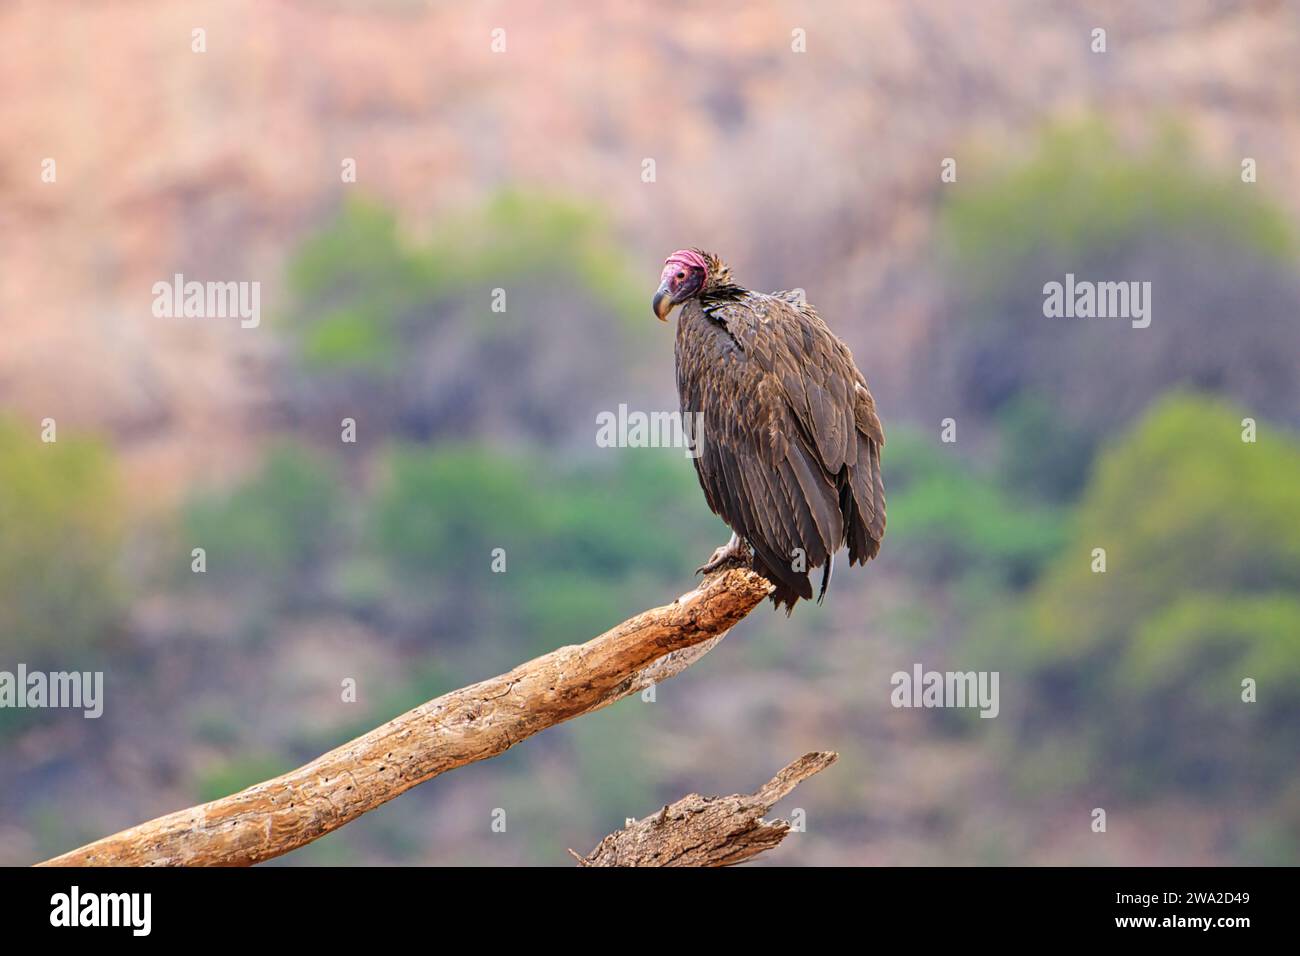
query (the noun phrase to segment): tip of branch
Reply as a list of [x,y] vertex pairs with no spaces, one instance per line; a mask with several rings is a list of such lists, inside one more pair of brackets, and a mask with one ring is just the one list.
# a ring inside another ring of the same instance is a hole
[[686,604],[713,590],[732,592],[752,596],[756,602],[771,593],[774,587],[765,577],[748,568],[727,567],[709,574],[694,588],[678,597],[674,603]]
[[753,795],[765,806],[769,808],[794,790],[798,784],[832,765],[838,758],[838,753],[829,751],[808,752],[786,766]]

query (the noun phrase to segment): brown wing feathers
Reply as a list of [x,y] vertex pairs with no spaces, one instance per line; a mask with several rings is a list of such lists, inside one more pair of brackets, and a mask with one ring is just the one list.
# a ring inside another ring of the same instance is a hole
[[[774,582],[773,602],[791,609],[798,598],[812,599],[811,569],[823,567],[822,589],[824,593],[834,552],[847,543],[851,563],[862,563],[877,554],[886,516],[878,453],[884,438],[871,396],[849,353],[812,310],[785,293],[769,297],[732,288],[724,299],[688,302],[680,317],[677,338],[678,383],[683,412],[704,412],[704,428],[696,469],[710,507],[750,544],[754,552],[754,569]],[[796,548],[804,551],[802,570],[796,570]]]

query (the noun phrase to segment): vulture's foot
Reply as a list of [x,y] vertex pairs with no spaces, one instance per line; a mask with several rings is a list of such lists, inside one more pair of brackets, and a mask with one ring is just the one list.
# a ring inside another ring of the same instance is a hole
[[739,566],[747,566],[750,559],[749,547],[734,533],[728,543],[716,549],[709,560],[703,565],[696,569],[696,574],[709,574],[729,564],[735,564]]

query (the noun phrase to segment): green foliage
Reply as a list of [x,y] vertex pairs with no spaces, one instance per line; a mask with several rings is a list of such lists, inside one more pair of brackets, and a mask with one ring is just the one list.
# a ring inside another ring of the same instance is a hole
[[[1133,691],[1188,695],[1196,706],[1218,710],[1223,703],[1236,705],[1244,676],[1266,684],[1266,694],[1300,688],[1300,599],[1294,594],[1272,594],[1264,596],[1194,595],[1180,597],[1142,623],[1122,656],[1119,671],[1125,686]],[[1300,703],[1300,693],[1289,695]]]
[[451,288],[498,282],[501,277],[552,276],[557,269],[632,321],[643,316],[645,303],[629,296],[630,283],[616,245],[610,241],[610,225],[597,207],[567,199],[512,190],[500,192],[484,209],[447,223],[434,234],[429,253],[447,264]]
[[431,452],[415,446],[397,447],[388,455],[386,483],[379,492],[372,517],[375,541],[397,575],[419,581],[438,574],[447,574],[463,566],[467,554],[475,554],[485,564],[492,549],[515,539],[531,540],[545,520],[545,506],[540,490],[531,480],[531,463],[510,461],[483,449],[472,447],[443,447]]
[[413,446],[395,446],[386,458],[386,479],[374,505],[372,524],[376,542],[397,573],[421,578],[462,568],[469,554],[487,568],[493,548],[506,548],[508,567],[521,566],[533,574],[542,566],[550,572],[577,571],[599,578],[617,578],[637,569],[668,573],[680,571],[682,542],[698,535],[694,528],[707,512],[692,490],[695,477],[686,459],[651,450],[621,454],[615,462],[594,464],[581,470],[558,468],[549,460],[524,453],[503,453],[480,446],[440,446],[431,451]]
[[[1077,718],[1090,715],[1085,749],[1096,765],[1119,768],[1123,782],[1140,791],[1173,785],[1214,787],[1249,778],[1275,783],[1294,769],[1277,764],[1278,754],[1294,754],[1300,746],[1300,472],[1300,444],[1271,431],[1256,444],[1241,441],[1242,410],[1207,398],[1177,394],[1161,403],[1124,438],[1103,453],[1079,508],[1071,541],[1042,578],[1016,627],[1004,619],[1005,636],[995,646],[1004,668],[1027,673],[1033,696],[1031,735],[1061,729],[1078,737]],[[1243,704],[1241,682],[1249,676],[1259,683],[1259,703]],[[1091,551],[1098,546],[1107,549],[1107,572],[1091,572]]]
[[[505,453],[478,446],[440,446],[433,449],[396,445],[386,455],[383,480],[373,500],[368,521],[371,541],[390,576],[406,597],[432,608],[429,580],[447,581],[459,604],[466,603],[465,589],[476,589],[494,608],[505,607],[518,628],[547,650],[583,634],[597,632],[625,616],[639,586],[672,580],[686,573],[687,554],[707,554],[707,543],[722,532],[697,493],[691,464],[678,453],[658,450],[631,451],[578,468],[558,466],[548,459],[522,452]],[[493,554],[498,547],[505,551],[506,578],[491,571]]]
[[[1055,649],[1070,648],[1081,654],[1126,639],[1155,615],[1186,595],[1266,595],[1294,593],[1300,585],[1300,457],[1295,443],[1278,437],[1252,444],[1241,441],[1242,411],[1212,400],[1181,395],[1164,400],[1123,440],[1104,454],[1078,511],[1078,526],[1071,545],[1047,576],[1035,607],[1035,635]],[[1107,548],[1108,573],[1092,574],[1089,555],[1094,546]]]
[[1236,177],[1202,171],[1187,159],[1191,144],[1173,128],[1144,153],[1127,150],[1104,121],[1093,120],[1049,128],[1026,163],[987,162],[969,174],[970,185],[954,191],[941,213],[940,226],[957,264],[973,282],[996,284],[1005,282],[1017,263],[1044,254],[1066,262],[1081,262],[1090,251],[1111,247],[1141,233],[1191,234],[1245,246],[1267,256],[1289,256],[1296,246],[1287,216],[1244,187]]
[[1061,517],[1052,509],[1028,506],[1009,497],[999,486],[977,474],[957,457],[951,446],[937,445],[913,432],[898,429],[890,437],[884,464],[888,485],[888,526],[886,546],[891,554],[916,571],[940,579],[977,574],[1002,584],[1020,585],[1032,579],[1042,564],[1058,549],[1062,539]]
[[1096,442],[1086,430],[1073,426],[1064,410],[1056,411],[1046,399],[1030,394],[1020,394],[1000,408],[997,418],[1000,433],[999,470],[1002,481],[1013,493],[1030,495],[1032,499],[1060,503],[1074,500],[1087,481]]
[[341,527],[344,502],[342,487],[328,459],[296,444],[282,444],[271,449],[258,472],[234,491],[208,494],[189,503],[185,517],[188,544],[206,549],[208,574],[220,579],[245,579],[270,587],[286,585],[321,561]]
[[[383,206],[360,199],[346,203],[331,226],[302,245],[288,268],[293,302],[285,324],[297,343],[301,359],[309,369],[395,377],[403,367],[404,346],[420,328],[437,321],[438,310],[473,291],[525,280],[571,285],[584,290],[602,306],[631,321],[644,313],[644,302],[635,299],[623,262],[609,238],[609,225],[594,207],[564,199],[507,189],[479,210],[443,220],[426,242],[401,236],[395,216]],[[506,335],[510,330],[500,315],[483,308],[469,316],[480,336]]]
[[[1001,431],[1001,475],[1014,492],[1052,503],[1074,500],[1090,472],[1092,457],[1102,442],[1133,421],[1169,389],[1200,382],[1265,414],[1295,420],[1294,378],[1277,368],[1272,356],[1295,353],[1295,229],[1284,207],[1259,187],[1242,184],[1234,169],[1208,168],[1196,161],[1191,142],[1173,127],[1142,145],[1125,142],[1101,120],[1049,127],[1026,158],[1001,156],[969,162],[961,187],[947,192],[938,227],[949,255],[951,328],[940,334],[927,358],[939,407],[964,407],[970,415],[988,415]],[[1061,280],[1068,271],[1083,280],[1150,280],[1160,305],[1152,328],[1121,333],[1133,341],[1121,346],[1118,323],[1043,319],[1042,284]],[[1249,336],[1224,334],[1223,314],[1237,315],[1253,330]]]
[[302,246],[289,266],[289,284],[296,301],[286,324],[299,341],[302,358],[309,367],[386,367],[397,354],[396,322],[403,312],[417,305],[425,288],[440,281],[438,264],[409,250],[399,239],[395,217],[386,208],[362,201],[349,201],[332,227],[312,237]]
[[293,765],[287,758],[267,755],[236,758],[201,773],[196,780],[194,786],[198,801],[205,803],[231,795],[257,783],[270,779],[291,769]]
[[514,633],[531,639],[530,652],[541,653],[565,643],[572,643],[600,633],[627,616],[632,597],[637,591],[628,580],[614,578],[612,582],[604,580],[597,569],[586,572],[570,569],[548,568],[540,573],[515,574],[510,601],[514,609]]
[[36,435],[0,421],[0,656],[10,662],[61,661],[112,636],[123,612],[124,594],[118,564],[122,538],[122,499],[109,452],[97,442],[64,435],[55,443],[41,443]]

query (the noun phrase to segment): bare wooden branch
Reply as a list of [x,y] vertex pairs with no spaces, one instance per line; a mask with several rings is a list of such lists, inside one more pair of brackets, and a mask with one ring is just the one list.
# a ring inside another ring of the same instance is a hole
[[789,823],[783,820],[763,821],[762,816],[803,781],[834,763],[838,756],[835,752],[811,752],[791,763],[754,794],[706,797],[693,793],[607,837],[585,858],[570,850],[581,866],[727,866],[742,862],[782,842],[789,830]]
[[224,798],[154,819],[46,861],[45,865],[247,865],[269,859],[310,843],[422,782],[446,771],[495,756],[545,728],[595,710],[681,671],[717,642],[770,592],[771,584],[750,570],[731,568],[713,575],[672,604],[646,611],[584,644],[562,648],[528,662],[503,675],[452,692],[428,702],[297,769]]

